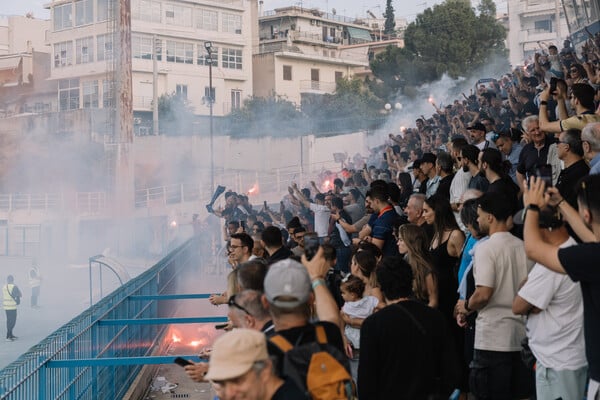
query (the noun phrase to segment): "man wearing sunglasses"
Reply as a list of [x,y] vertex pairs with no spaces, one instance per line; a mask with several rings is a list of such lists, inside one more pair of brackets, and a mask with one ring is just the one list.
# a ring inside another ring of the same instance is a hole
[[268,310],[264,306],[262,302],[262,292],[254,290],[245,290],[235,295],[231,296],[228,301],[229,310],[228,317],[231,321],[234,328],[245,328],[260,331],[264,333],[269,337],[274,333],[274,328],[272,320]]

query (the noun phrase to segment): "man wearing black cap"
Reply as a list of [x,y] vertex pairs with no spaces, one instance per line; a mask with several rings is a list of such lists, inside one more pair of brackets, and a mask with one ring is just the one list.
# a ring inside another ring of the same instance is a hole
[[427,198],[428,197],[436,193],[441,178],[437,175],[436,166],[436,156],[432,153],[424,153],[420,160],[420,168],[424,175],[427,177],[425,194]]
[[491,147],[495,148],[494,144],[486,139],[486,128],[481,122],[477,122],[467,127],[467,131],[468,131],[471,138],[471,144],[475,145],[480,151],[486,148]]

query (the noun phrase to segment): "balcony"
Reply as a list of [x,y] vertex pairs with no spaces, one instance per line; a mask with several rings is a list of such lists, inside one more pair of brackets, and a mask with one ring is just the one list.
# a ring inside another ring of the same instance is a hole
[[153,100],[152,96],[133,96],[133,108],[137,110],[143,110],[148,111],[152,110],[152,100]]
[[336,82],[327,82],[308,80],[301,80],[300,83],[300,93],[311,93],[320,94],[333,93],[336,88]]

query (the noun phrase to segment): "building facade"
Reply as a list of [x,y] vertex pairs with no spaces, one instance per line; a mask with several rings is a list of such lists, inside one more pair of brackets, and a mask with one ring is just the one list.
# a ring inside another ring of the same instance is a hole
[[342,78],[354,76],[356,70],[364,71],[369,65],[369,45],[373,40],[370,26],[358,24],[355,19],[323,12],[319,10],[293,6],[265,12],[259,17],[259,45],[253,59],[254,69],[254,92],[256,96],[263,97],[275,95],[281,96],[300,107],[303,97],[335,92],[336,81]]
[[[253,38],[257,37],[255,23],[257,16],[257,0],[222,0],[218,1],[184,0],[131,0],[131,39],[133,106],[136,122],[135,133],[139,135],[150,134],[153,104],[159,96],[175,94],[182,98],[196,115],[209,115],[209,62],[212,58],[212,81],[214,104],[214,115],[221,116],[240,106],[245,98],[252,95],[252,58]],[[52,27],[48,40],[52,47],[52,66],[51,79],[56,82],[60,111],[84,108],[107,108],[115,105],[114,81],[115,61],[120,46],[116,33],[116,0],[54,0],[49,5],[52,17]],[[208,42],[212,43],[210,60],[204,44]],[[154,85],[158,93],[155,99]]]
[[508,0],[508,35],[507,39],[509,52],[509,59],[512,67],[526,63],[532,63],[536,52],[540,52],[549,45],[554,44],[560,49],[564,40],[568,38],[569,32],[565,15],[559,0]]

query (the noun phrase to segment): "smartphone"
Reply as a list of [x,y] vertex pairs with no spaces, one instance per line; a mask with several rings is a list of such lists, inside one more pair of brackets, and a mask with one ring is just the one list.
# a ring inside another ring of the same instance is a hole
[[223,323],[215,325],[215,329],[219,330],[224,329],[230,324],[227,323]]
[[552,167],[550,164],[546,164],[540,166],[536,168],[535,175],[540,178],[545,182],[547,188],[548,187],[552,187]]
[[558,80],[556,77],[551,77],[550,82],[550,94],[555,94]]
[[268,208],[267,201],[264,201],[263,204],[264,208],[267,209]]
[[247,229],[246,225],[246,221],[242,220],[241,219],[240,224],[241,226],[243,231],[245,232]]
[[184,367],[188,365],[192,365],[193,363],[190,361],[181,357],[176,357],[173,362],[178,365],[182,367]]
[[304,252],[307,260],[311,260],[316,254],[318,250],[319,246],[319,239],[316,232],[309,232],[304,235]]

